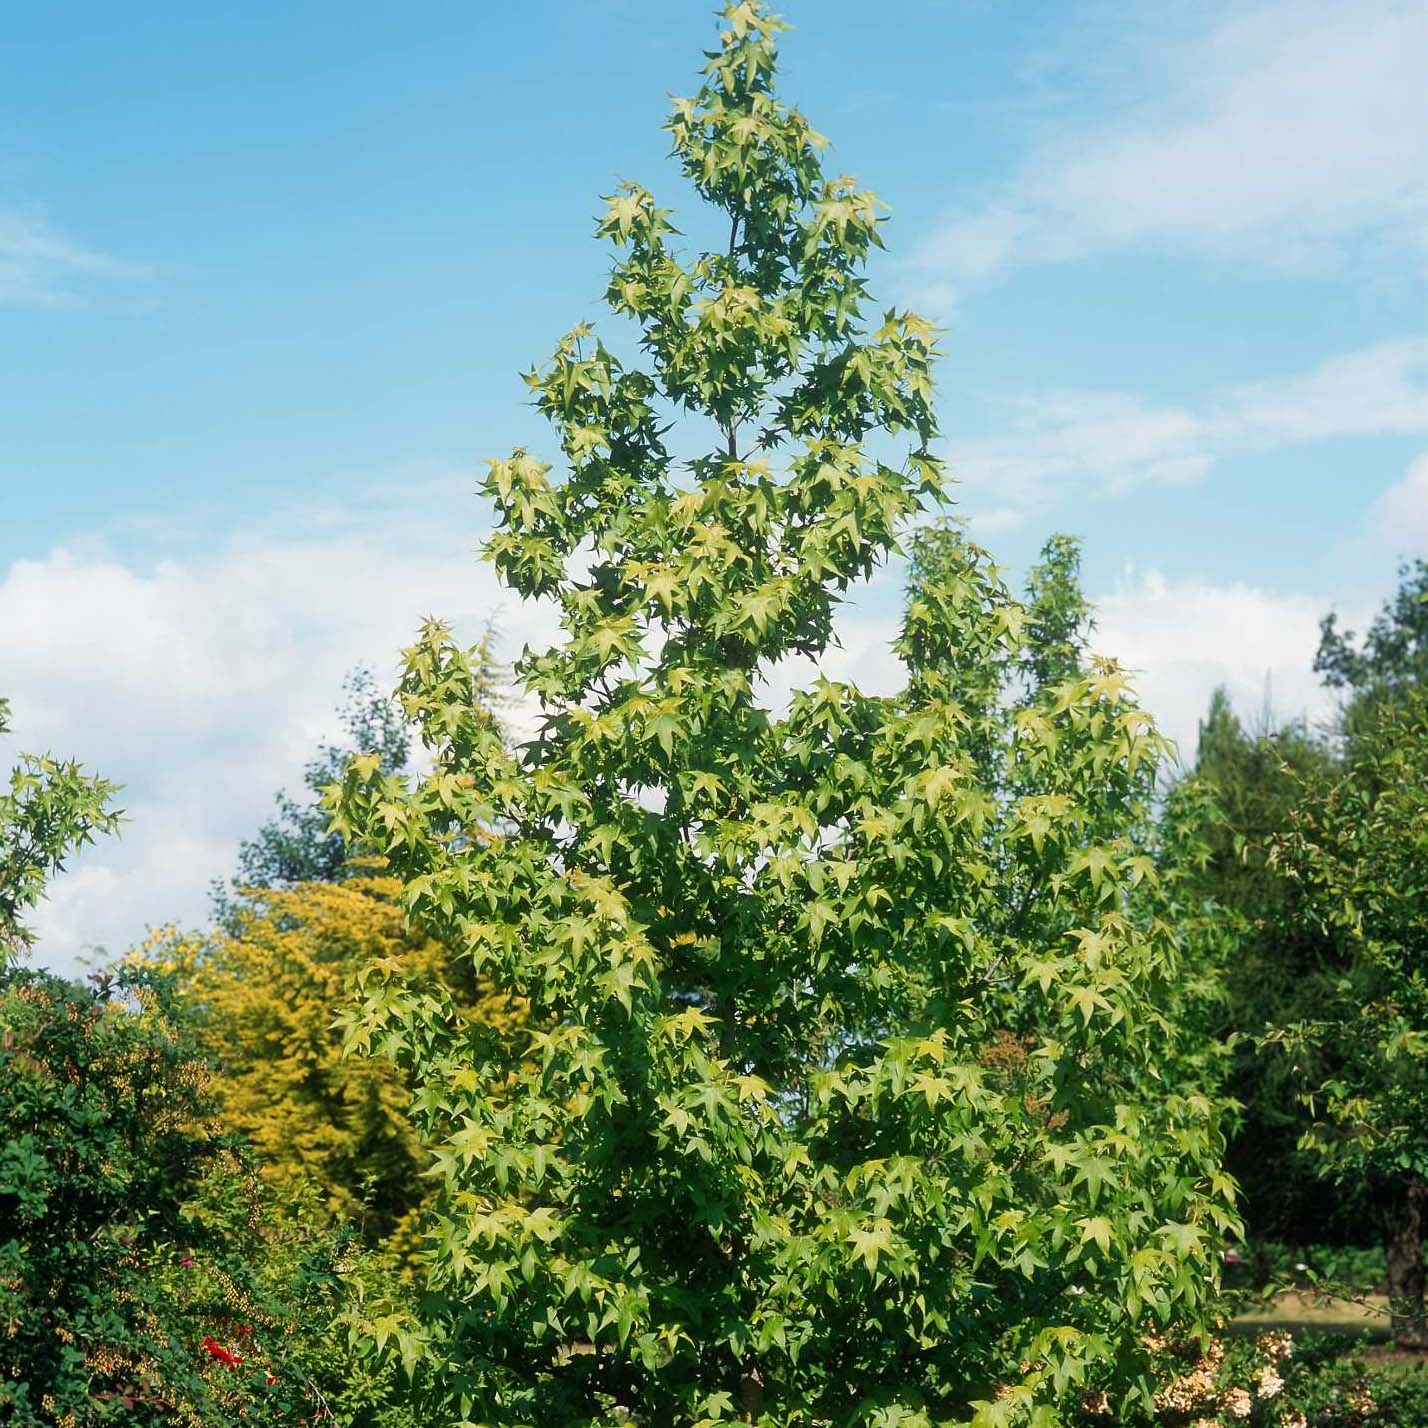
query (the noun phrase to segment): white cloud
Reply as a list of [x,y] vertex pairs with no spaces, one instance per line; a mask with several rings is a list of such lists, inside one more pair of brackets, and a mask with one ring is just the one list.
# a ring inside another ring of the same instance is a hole
[[1066,497],[1084,492],[1119,492],[1138,485],[1190,483],[1203,476],[1220,456],[1333,438],[1428,434],[1428,338],[1404,338],[1332,357],[1300,374],[1227,388],[1213,395],[1199,408],[1149,406],[1128,394],[1101,392],[1050,392],[1012,402],[1004,431],[994,437],[950,445],[949,458],[981,529],[1006,528]]
[[1276,266],[1333,263],[1368,242],[1428,251],[1428,83],[1424,83],[1423,58],[1428,52],[1428,0],[1263,0],[1246,6],[1200,6],[1196,31],[1160,24],[1150,42],[1120,41],[1105,61],[1113,80],[1102,100],[1108,115],[1068,121],[1062,106],[1012,180],[986,195],[980,208],[952,216],[926,243],[915,264],[948,283],[972,281],[1015,262],[1057,261],[1111,248],[1154,246],[1253,258]]
[[1220,585],[1193,580],[1171,582],[1154,570],[1129,574],[1117,588],[1097,599],[1097,629],[1093,646],[1137,673],[1135,687],[1142,702],[1155,716],[1163,732],[1175,740],[1184,761],[1193,760],[1199,722],[1216,687],[1225,685],[1242,717],[1255,720],[1268,703],[1276,721],[1304,717],[1316,722],[1329,716],[1332,704],[1312,670],[1320,618],[1331,602],[1325,596],[1279,593],[1243,584]]
[[66,306],[77,302],[84,286],[95,281],[120,277],[136,272],[132,265],[80,246],[34,215],[13,210],[0,210],[0,305],[21,306]]
[[1371,535],[1375,543],[1402,556],[1428,556],[1428,454],[1424,454],[1413,463],[1400,481],[1377,500],[1371,513],[1370,522]]
[[292,512],[285,528],[241,532],[209,555],[142,568],[100,553],[61,549],[40,560],[18,561],[0,576],[0,677],[17,726],[8,746],[73,756],[126,786],[120,801],[130,819],[120,840],[106,840],[79,856],[36,918],[42,962],[68,967],[94,943],[118,952],[149,923],[204,917],[209,883],[232,872],[237,843],[268,815],[276,787],[295,784],[318,739],[333,733],[342,676],[357,664],[372,664],[385,684],[393,681],[397,653],[429,613],[451,619],[459,636],[474,640],[498,614],[503,648],[512,654],[549,624],[549,612],[518,606],[475,557],[477,504],[442,495],[453,521],[415,521],[379,501],[340,512]]
[[1328,438],[1376,435],[1415,435],[1428,432],[1428,338],[1416,337],[1383,342],[1370,347],[1329,358],[1301,375],[1235,387],[1221,397],[1211,418],[1214,438],[1220,442],[1242,446],[1276,446]]
[[1050,505],[1058,497],[1078,488],[1118,491],[1140,484],[1178,484],[1198,480],[1212,464],[1203,420],[1182,409],[1149,407],[1128,394],[1068,391],[1047,393],[1013,402],[1005,431],[993,437],[949,445],[949,468],[981,531],[1005,529]]

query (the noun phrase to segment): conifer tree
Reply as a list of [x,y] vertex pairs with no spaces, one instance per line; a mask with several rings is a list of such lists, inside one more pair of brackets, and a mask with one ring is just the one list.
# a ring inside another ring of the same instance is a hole
[[638,326],[642,361],[626,362],[582,324],[527,381],[560,440],[562,471],[523,450],[492,464],[485,488],[499,520],[487,554],[512,590],[558,604],[564,635],[516,666],[540,719],[532,741],[511,750],[480,698],[478,665],[436,624],[409,653],[400,694],[432,757],[432,773],[412,784],[357,758],[336,801],[341,834],[385,855],[415,919],[531,1011],[523,1027],[463,1024],[439,988],[374,971],[352,1024],[353,1045],[395,1056],[419,1081],[415,1112],[439,1173],[422,1316],[379,1318],[374,1337],[399,1346],[437,1422],[494,1425],[1056,1424],[1079,1400],[1150,1409],[1143,1334],[1158,1325],[1200,1326],[1233,1214],[1212,1099],[1184,1080],[1189,1062],[1163,1012],[1175,974],[1175,936],[1156,908],[1147,805],[1162,744],[1114,665],[1088,661],[1072,547],[1051,547],[1025,608],[955,526],[935,525],[916,543],[900,650],[908,684],[892,699],[819,677],[781,713],[768,709],[764,681],[780,659],[826,652],[844,592],[876,570],[943,485],[931,399],[934,329],[910,312],[868,321],[862,267],[881,236],[877,201],[850,178],[824,176],[822,138],[774,93],[777,21],[759,2],[731,3],[696,97],[676,102],[669,128],[682,169],[728,234],[716,251],[683,256],[670,213],[634,183],[612,196],[598,231],[616,247],[608,305]]
[[274,798],[277,812],[239,846],[237,873],[229,883],[214,887],[215,910],[220,921],[238,921],[244,897],[255,890],[280,890],[313,883],[335,883],[365,872],[350,862],[341,837],[329,828],[329,820],[321,802],[324,790],[338,780],[355,752],[378,753],[386,769],[397,774],[405,770],[409,754],[408,731],[400,711],[369,670],[358,667],[344,679],[345,701],[339,712],[346,738],[339,743],[323,742],[303,770],[304,796],[295,796],[283,788]]

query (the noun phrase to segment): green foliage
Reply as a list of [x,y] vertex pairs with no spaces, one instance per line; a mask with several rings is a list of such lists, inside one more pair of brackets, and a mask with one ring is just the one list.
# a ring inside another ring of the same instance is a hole
[[413,1423],[393,1367],[351,1350],[339,1326],[360,1313],[367,1296],[399,1303],[404,1292],[393,1269],[356,1243],[299,1186],[285,1185],[282,1205],[266,1194],[248,1157],[215,1119],[208,1072],[167,980],[151,968],[128,966],[84,986],[29,968],[0,971],[0,1420],[20,1428],[60,1425],[216,1425],[254,1418],[312,1421],[312,1414],[369,1428],[406,1428]]
[[[372,1319],[373,1341],[400,1354],[432,1421],[487,1424],[1034,1424],[1044,1428],[1087,1387],[1150,1404],[1146,1325],[1203,1323],[1224,1237],[1236,1228],[1213,1102],[1187,1073],[1198,1059],[1172,1026],[1178,945],[1157,880],[1150,802],[1162,743],[1114,665],[1083,660],[1085,614],[1070,544],[1050,546],[1025,608],[954,525],[935,525],[916,541],[901,650],[908,687],[886,700],[820,678],[777,716],[760,703],[761,682],[784,656],[825,651],[841,594],[895,551],[898,532],[941,487],[931,397],[932,328],[910,313],[865,325],[862,262],[880,241],[876,201],[848,178],[824,179],[820,137],[773,93],[777,21],[751,0],[729,6],[699,94],[677,102],[669,128],[686,175],[729,224],[722,250],[682,258],[668,213],[637,185],[621,187],[599,228],[618,250],[607,299],[638,326],[649,370],[627,365],[581,326],[527,379],[563,448],[564,478],[524,450],[493,464],[486,485],[499,519],[487,553],[513,590],[557,604],[565,636],[517,665],[541,718],[533,741],[512,751],[481,694],[479,664],[433,624],[408,656],[400,695],[432,757],[432,773],[411,784],[358,757],[337,800],[339,832],[388,858],[416,920],[531,1011],[526,1025],[470,1025],[441,987],[374,968],[350,1034],[407,1067],[437,1172],[422,1311]],[[664,444],[673,419],[706,451],[678,463]]]
[[[1258,728],[1246,729],[1234,712],[1225,689],[1217,689],[1200,728],[1194,774],[1212,793],[1214,801],[1203,824],[1202,836],[1208,848],[1204,884],[1221,905],[1252,922],[1270,924],[1281,921],[1294,896],[1292,886],[1270,857],[1271,841],[1286,828],[1299,797],[1301,778],[1326,771],[1333,763],[1328,748],[1301,724],[1292,723],[1276,728],[1267,720]],[[1298,979],[1303,966],[1272,969],[1270,973],[1284,983]]]
[[193,1242],[183,1208],[223,1149],[204,1117],[203,1071],[169,1013],[166,987],[132,973],[87,989],[45,973],[10,968],[0,983],[0,1406],[8,1423],[195,1422],[214,1403],[195,1332],[190,1335],[178,1262]]
[[[0,964],[29,946],[30,938],[22,919],[41,899],[47,879],[61,868],[66,854],[90,842],[96,833],[115,831],[120,817],[109,807],[117,786],[87,774],[75,763],[58,761],[48,756],[22,755],[9,776],[8,787],[0,787]],[[9,704],[0,698],[0,736],[9,729]]]
[[1307,1123],[1297,1076],[1287,1058],[1264,1054],[1260,1040],[1267,1029],[1316,1018],[1336,1002],[1335,986],[1343,971],[1342,957],[1303,907],[1303,894],[1271,851],[1290,825],[1305,780],[1326,777],[1334,765],[1330,748],[1301,725],[1243,727],[1223,690],[1218,690],[1200,727],[1194,775],[1179,782],[1169,806],[1191,820],[1199,862],[1182,861],[1191,895],[1212,903],[1221,934],[1233,943],[1232,954],[1220,956],[1213,970],[1223,989],[1208,1026],[1215,1036],[1235,1040],[1228,1088],[1240,1107],[1227,1161],[1242,1188],[1246,1219],[1258,1236],[1304,1241],[1327,1238],[1363,1209],[1349,1192],[1326,1196],[1315,1165],[1298,1147]]
[[1404,1173],[1428,1178],[1428,989],[1421,954],[1428,938],[1428,695],[1424,690],[1377,709],[1372,730],[1365,729],[1336,776],[1306,789],[1280,853],[1326,936],[1338,947],[1346,974],[1338,984],[1340,1016],[1305,1031],[1333,1037],[1343,1061],[1337,1073],[1319,1089],[1320,1122],[1311,1139],[1337,1175],[1354,1176]]
[[1058,684],[1082,672],[1093,615],[1079,583],[1080,543],[1067,535],[1053,535],[1028,578],[1027,601],[1027,645],[1031,676],[1037,685],[1047,687]]
[[1352,631],[1340,631],[1336,614],[1332,612],[1321,621],[1321,640],[1314,666],[1330,687],[1347,691],[1361,699],[1428,682],[1428,561],[1419,559],[1401,567],[1399,588],[1384,606],[1360,642]]
[[1199,881],[1204,892],[1234,916],[1241,945],[1225,966],[1224,1017],[1218,1028],[1237,1037],[1236,1070],[1230,1086],[1245,1105],[1228,1163],[1245,1178],[1250,1226],[1255,1235],[1304,1241],[1332,1236],[1382,1235],[1400,1342],[1422,1338],[1423,1233],[1428,1227],[1423,1054],[1428,1008],[1417,960],[1428,910],[1422,875],[1428,734],[1422,679],[1428,567],[1405,566],[1401,585],[1361,642],[1326,617],[1316,668],[1347,697],[1336,737],[1313,738],[1301,726],[1250,735],[1218,695],[1203,728],[1195,782],[1209,793],[1200,836],[1211,852]]
[[[426,1428],[400,1382],[400,1365],[353,1346],[351,1336],[370,1302],[402,1306],[412,1295],[390,1257],[367,1248],[351,1227],[334,1223],[320,1198],[292,1180],[268,1195],[252,1176],[234,1175],[231,1166],[217,1168],[185,1210],[189,1221],[226,1252],[227,1264],[212,1252],[193,1255],[185,1276],[205,1287],[211,1298],[230,1303],[228,1318],[189,1310],[190,1325],[223,1323],[227,1342],[250,1354],[236,1369],[218,1363],[216,1377],[225,1395],[206,1425],[248,1420],[326,1423],[338,1428]],[[245,1366],[253,1375],[249,1386],[241,1382]],[[231,1305],[237,1303],[239,1323],[234,1324]]]
[[1279,853],[1344,971],[1319,1019],[1280,1029],[1306,1081],[1306,1100],[1315,1119],[1302,1140],[1330,1177],[1341,1183],[1370,1186],[1387,1205],[1389,1281],[1399,1342],[1425,1341],[1421,1240],[1428,1201],[1428,986],[1422,960],[1428,926],[1428,690],[1415,689],[1375,703],[1358,724],[1341,769],[1306,788]]

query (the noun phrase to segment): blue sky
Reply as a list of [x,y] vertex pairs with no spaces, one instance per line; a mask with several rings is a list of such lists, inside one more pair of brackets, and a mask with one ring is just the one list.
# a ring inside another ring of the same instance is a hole
[[[713,24],[697,0],[546,0],[523,7],[443,3],[72,4],[10,16],[0,86],[0,687],[14,701],[20,742],[70,751],[126,782],[131,824],[122,842],[84,855],[43,913],[41,956],[63,966],[94,942],[118,950],[149,922],[203,916],[205,888],[329,724],[343,670],[362,660],[385,672],[421,614],[439,610],[473,631],[494,613],[513,647],[543,630],[542,615],[512,607],[471,559],[484,517],[471,492],[480,459],[540,438],[517,376],[574,321],[597,316],[606,255],[590,235],[600,195],[628,176],[689,211],[660,130],[669,92],[688,92]],[[1252,710],[1268,685],[1281,713],[1325,710],[1309,670],[1317,615],[1331,603],[1360,619],[1390,588],[1398,559],[1428,551],[1428,153],[1428,0],[1121,1],[789,0],[784,89],[834,142],[834,162],[878,190],[893,208],[875,291],[930,311],[946,328],[940,404],[961,510],[1014,571],[1053,528],[1085,537],[1087,583],[1102,605],[1100,644],[1140,671],[1144,696],[1183,745],[1216,681]],[[896,571],[848,613],[842,663],[884,673]]]

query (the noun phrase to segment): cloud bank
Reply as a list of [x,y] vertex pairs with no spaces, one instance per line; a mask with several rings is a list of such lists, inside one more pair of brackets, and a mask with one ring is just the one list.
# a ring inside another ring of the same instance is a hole
[[943,223],[928,239],[913,264],[942,295],[1018,264],[1057,262],[1115,249],[1151,248],[1300,268],[1338,265],[1385,245],[1428,258],[1428,86],[1423,83],[1423,56],[1428,53],[1428,4],[1423,0],[1264,0],[1246,5],[1196,7],[1191,27],[1172,25],[1173,13],[1156,9],[1157,23],[1138,36],[1128,20],[1107,62],[1113,98],[1102,115],[1067,122],[1063,113],[1034,137],[1016,173]]
[[1126,392],[1060,391],[1023,396],[1005,403],[1005,425],[995,436],[948,445],[949,462],[984,530],[1010,527],[1064,499],[1087,493],[1119,493],[1137,486],[1194,482],[1206,474],[1218,459],[1239,453],[1270,450],[1334,438],[1428,435],[1428,337],[1411,336],[1336,355],[1298,374],[1221,389],[1200,406],[1153,406]]
[[[231,874],[238,842],[268,817],[277,788],[295,785],[320,739],[334,735],[343,675],[361,663],[375,668],[382,684],[393,684],[398,655],[428,614],[446,618],[460,637],[474,641],[495,617],[509,653],[550,628],[548,611],[517,607],[476,557],[476,505],[465,480],[421,487],[403,508],[421,511],[425,519],[403,516],[385,499],[348,509],[291,511],[283,526],[243,530],[206,555],[142,565],[94,548],[60,548],[39,560],[17,561],[0,575],[0,682],[12,702],[15,728],[0,756],[21,748],[73,757],[124,785],[125,832],[78,856],[36,918],[42,962],[70,968],[94,946],[118,953],[149,924],[205,917],[210,882]],[[429,517],[434,508],[453,512],[453,522]]]

